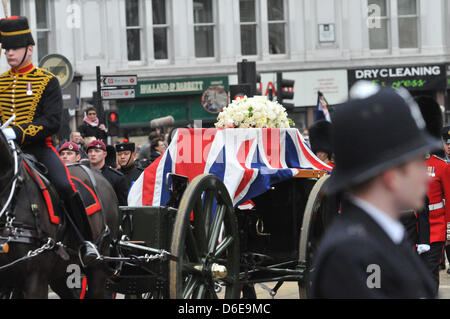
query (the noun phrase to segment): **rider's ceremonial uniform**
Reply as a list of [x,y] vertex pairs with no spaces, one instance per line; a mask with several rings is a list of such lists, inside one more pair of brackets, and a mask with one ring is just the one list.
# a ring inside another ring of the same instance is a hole
[[70,200],[76,191],[66,167],[63,163],[52,143],[51,135],[57,133],[60,127],[62,110],[62,99],[61,90],[58,80],[52,73],[30,64],[19,70],[12,69],[0,75],[0,114],[3,124],[15,113],[16,119],[10,124],[16,136],[16,141],[22,148],[24,152],[32,154],[48,168],[48,176],[63,200]]
[[35,45],[26,17],[13,17],[0,20],[0,36],[1,43],[7,55],[9,50],[18,50],[25,48],[23,57],[18,67],[12,68],[0,76],[0,117],[3,124],[14,115],[16,116],[8,128],[2,129],[3,134],[9,139],[14,139],[21,147],[24,152],[34,155],[36,159],[47,167],[48,172],[47,176],[57,190],[60,197],[64,202],[68,213],[83,233],[85,238],[79,238],[81,242],[80,254],[85,265],[99,257],[98,252],[93,244],[87,241],[92,240],[92,235],[82,200],[71,180],[70,174],[52,143],[51,135],[57,133],[61,125],[62,107],[63,103],[61,90],[58,79],[51,73],[35,66],[30,62],[29,51],[29,47]]

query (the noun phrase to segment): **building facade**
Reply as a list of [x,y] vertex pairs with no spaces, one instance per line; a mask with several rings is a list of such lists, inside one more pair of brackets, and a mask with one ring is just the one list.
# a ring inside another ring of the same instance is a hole
[[[152,118],[173,115],[178,123],[200,119],[211,125],[217,115],[204,109],[201,102],[203,92],[210,86],[228,87],[237,83],[237,63],[245,59],[256,62],[257,70],[261,75],[260,90],[267,95],[270,87],[275,88],[276,72],[283,72],[284,78],[296,79],[294,101],[296,107],[292,115],[299,129],[312,124],[318,89],[322,91],[330,105],[341,103],[347,96],[349,86],[358,79],[372,80],[384,85],[405,86],[415,94],[433,95],[441,105],[449,107],[447,85],[447,64],[450,60],[450,1],[446,0],[10,0],[9,11],[14,15],[28,16],[37,45],[34,59],[36,64],[47,54],[57,53],[66,57],[72,64],[79,89],[77,103],[69,108],[71,116],[80,116],[87,103],[93,103],[92,96],[97,89],[96,67],[100,66],[102,75],[137,75],[136,98],[106,100],[103,108],[119,110],[122,128],[130,134],[143,134]],[[6,61],[2,57],[0,67],[7,69]]]

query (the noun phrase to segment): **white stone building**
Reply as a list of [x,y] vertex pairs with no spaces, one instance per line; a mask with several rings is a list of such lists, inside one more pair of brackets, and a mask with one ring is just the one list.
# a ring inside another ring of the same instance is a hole
[[[204,111],[200,102],[203,91],[209,86],[219,85],[228,89],[229,84],[237,84],[237,63],[245,59],[256,62],[257,70],[262,76],[261,88],[264,94],[276,78],[275,73],[281,71],[285,78],[295,79],[294,116],[299,129],[311,124],[318,89],[322,91],[330,104],[336,104],[346,98],[349,86],[359,77],[378,81],[386,85],[405,85],[415,94],[429,94],[435,96],[441,105],[448,105],[446,65],[450,57],[450,0],[9,0],[11,14],[28,16],[37,45],[35,63],[49,53],[63,54],[73,65],[79,89],[79,105],[69,106],[78,110],[78,116],[96,89],[96,66],[100,66],[102,75],[138,75],[138,85],[135,99],[121,100],[109,100],[105,107],[119,110],[121,125],[130,134],[142,134],[152,118],[171,114],[179,121],[198,119],[213,122],[215,115]],[[0,65],[3,70],[7,68],[3,56]],[[158,87],[159,91],[147,91],[143,88]],[[198,84],[194,90],[191,83]]]

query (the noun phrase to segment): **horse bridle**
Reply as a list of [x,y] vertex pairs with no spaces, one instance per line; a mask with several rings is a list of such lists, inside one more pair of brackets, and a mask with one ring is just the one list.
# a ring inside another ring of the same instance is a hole
[[[7,200],[0,211],[0,218],[6,213],[6,221],[4,229],[10,229],[11,234],[7,237],[6,245],[11,241],[21,242],[12,238],[24,236],[28,238],[35,238],[33,231],[14,227],[13,224],[15,218],[14,215],[10,215],[9,209],[12,204],[15,192],[18,188],[17,183],[20,177],[18,148],[13,140],[9,140],[8,143],[12,151],[14,159],[14,173],[12,178],[7,185],[11,185],[10,192]],[[34,250],[31,250],[22,257],[8,264],[0,266],[0,271],[6,270],[19,263],[35,257],[47,251],[53,250],[56,246],[60,246],[62,243],[56,243],[54,239],[50,237],[42,240],[45,243],[40,247]],[[7,122],[0,127],[1,130],[6,127],[16,118],[14,114]],[[6,187],[0,194],[1,197],[8,188]],[[30,243],[27,238],[24,243]]]
[[[2,217],[6,210],[10,207],[16,188],[17,181],[19,177],[19,168],[18,153],[17,148],[14,141],[11,140],[7,142],[9,144],[13,154],[14,162],[14,173],[12,179],[8,184],[11,184],[11,187],[10,192],[8,198],[1,211],[0,212],[0,218]],[[8,121],[1,126],[2,131],[5,127],[8,127],[10,123],[16,118],[15,113]],[[5,190],[7,189],[6,187]],[[7,218],[8,220],[8,215]]]

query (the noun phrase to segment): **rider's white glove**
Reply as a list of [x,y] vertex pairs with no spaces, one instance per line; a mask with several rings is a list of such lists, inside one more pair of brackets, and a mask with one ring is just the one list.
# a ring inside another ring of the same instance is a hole
[[1,130],[3,131],[2,132],[7,140],[12,140],[16,139],[16,135],[13,129],[14,128],[5,128]]
[[417,252],[419,255],[426,252],[430,250],[430,245],[424,244],[419,244],[417,247]]

